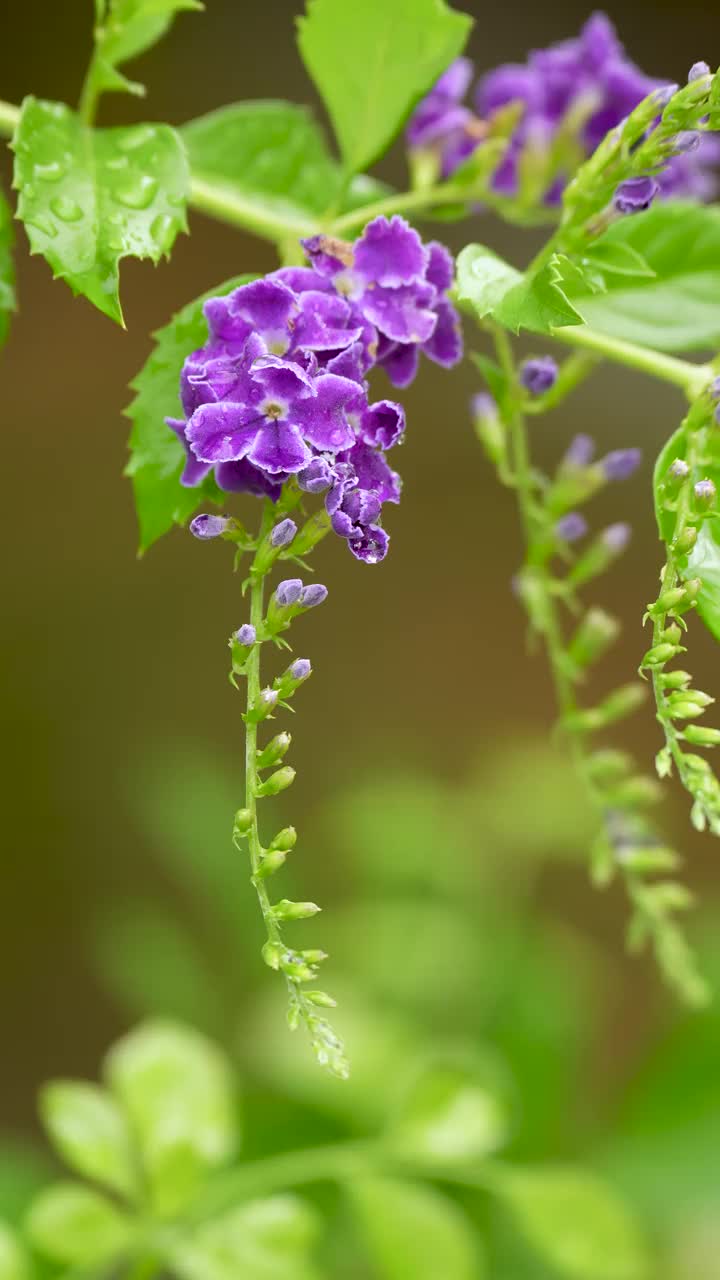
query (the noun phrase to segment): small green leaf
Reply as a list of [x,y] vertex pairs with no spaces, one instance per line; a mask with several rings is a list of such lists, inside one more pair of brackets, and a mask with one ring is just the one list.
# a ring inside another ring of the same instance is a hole
[[45,1085],[40,1095],[40,1110],[43,1122],[57,1150],[73,1170],[125,1195],[132,1196],[137,1188],[127,1124],[118,1106],[103,1089],[89,1083],[70,1081],[57,1081]]
[[9,327],[10,314],[15,308],[16,303],[14,285],[14,268],[12,256],[13,236],[12,215],[7,202],[0,191],[0,346],[5,341]]
[[323,134],[305,108],[280,101],[255,101],[227,106],[182,126],[181,134],[187,148],[194,180],[223,186],[241,211],[243,223],[258,234],[277,240],[279,234],[309,235],[318,218],[337,202],[339,210],[353,208],[378,198],[386,189],[368,177],[356,177],[345,194],[341,170],[328,151]]
[[[696,543],[692,550],[681,562],[682,577],[686,579],[700,578],[702,586],[697,598],[697,612],[713,636],[720,642],[720,528],[716,519],[708,519],[700,526]],[[656,518],[661,539],[668,544],[672,540],[675,526],[675,512],[664,505],[664,483],[669,468],[675,459],[684,456],[686,445],[686,431],[681,426],[669,439],[659,455],[655,465],[653,482]],[[702,469],[702,476],[713,480],[720,492],[720,438],[711,432],[708,443],[708,453]]]
[[177,12],[203,9],[199,0],[110,0],[108,7],[103,0],[96,0],[96,84],[99,90],[119,90],[144,95],[144,87],[128,80],[115,69],[147,50],[165,35]]
[[306,17],[299,19],[299,48],[306,67],[322,96],[336,132],[347,172],[357,172],[370,166],[387,148],[420,98],[426,93],[465,45],[473,21],[469,16],[450,9],[442,0],[365,0],[360,4],[347,5],[346,0],[308,0]]
[[589,1173],[563,1168],[528,1170],[504,1168],[493,1172],[492,1189],[512,1213],[516,1225],[544,1262],[569,1280],[650,1280],[648,1252],[638,1225],[624,1204],[607,1184]]
[[[594,296],[589,290],[573,289],[569,298],[589,326],[611,336],[666,351],[688,351],[720,345],[720,207],[671,201],[659,203],[646,213],[618,220],[592,248],[589,258],[607,271],[607,292]],[[628,250],[642,259],[651,272],[627,274],[617,270],[618,253],[626,255]]]
[[75,293],[83,294],[109,317],[123,324],[118,292],[118,263],[124,257],[150,258],[154,263],[169,252],[178,233],[186,228],[185,203],[189,187],[189,173],[185,151],[176,131],[166,125],[141,124],[132,127],[90,131],[66,105],[29,98],[24,101],[13,145],[15,153],[14,184],[19,193],[18,216],[24,222],[33,253],[43,254],[57,277],[65,279]]
[[581,317],[566,297],[558,263],[555,259],[538,273],[531,276],[525,276],[485,246],[467,245],[457,259],[457,299],[472,306],[479,319],[491,318],[516,334],[522,329],[549,334],[553,328],[582,323]]
[[125,472],[132,480],[140,531],[140,552],[145,551],[175,524],[184,525],[203,500],[220,500],[220,494],[211,477],[197,488],[183,488],[180,483],[185,454],[181,443],[165,422],[166,417],[178,417],[182,413],[179,398],[180,374],[186,356],[207,341],[207,327],[202,308],[208,297],[226,294],[253,277],[240,276],[221,285],[186,305],[165,327],[154,334],[155,347],[139,374],[132,380],[131,387],[137,393],[126,411],[133,423],[130,439],[130,459]]
[[316,1212],[296,1196],[286,1195],[248,1203],[230,1211],[184,1238],[172,1259],[173,1272],[185,1280],[264,1280],[318,1280],[317,1273],[310,1263],[308,1253],[318,1234],[319,1225]]
[[650,279],[655,278],[655,273],[641,253],[624,241],[605,236],[591,246],[587,254],[587,261],[600,268],[604,273],[632,277],[643,277]]
[[105,1071],[110,1086],[126,1112],[141,1153],[144,1171],[157,1209],[163,1213],[175,1211],[187,1203],[209,1171],[227,1161],[237,1147],[236,1106],[234,1084],[229,1063],[219,1049],[202,1035],[178,1025],[159,1021],[148,1023],[127,1035],[109,1052]]
[[28,1280],[30,1271],[25,1253],[19,1238],[9,1225],[0,1220],[0,1280]]
[[484,1271],[470,1224],[461,1210],[442,1193],[427,1186],[403,1180],[379,1177],[358,1179],[347,1184],[347,1192],[362,1229],[363,1238],[380,1280],[470,1280],[478,1280]]
[[59,1262],[91,1266],[109,1263],[120,1256],[131,1239],[132,1227],[130,1219],[116,1208],[102,1195],[77,1183],[66,1182],[56,1184],[39,1194],[29,1210],[26,1222],[26,1228],[33,1244],[39,1251]]
[[502,1146],[507,1138],[509,1123],[506,1093],[493,1066],[488,1067],[481,1060],[432,1062],[422,1067],[401,1093],[400,1101],[388,1125],[387,1139],[406,1158],[447,1163],[487,1156]]

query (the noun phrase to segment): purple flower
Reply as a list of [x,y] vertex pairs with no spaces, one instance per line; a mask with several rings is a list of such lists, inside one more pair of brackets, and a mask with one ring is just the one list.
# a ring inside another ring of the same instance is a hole
[[279,607],[286,608],[291,607],[299,601],[303,588],[302,580],[298,579],[288,579],[279,583],[275,591],[275,600]]
[[227,517],[210,514],[200,514],[191,521],[189,528],[192,535],[201,540],[207,540],[222,536],[233,522]]
[[711,74],[710,66],[705,61],[697,61],[691,68],[688,74],[688,83],[691,83],[695,81]]
[[613,197],[613,203],[616,210],[622,214],[632,214],[644,211],[648,209],[660,191],[659,183],[653,177],[646,176],[627,179],[618,186]]
[[324,585],[320,584],[310,584],[302,589],[299,598],[299,603],[303,608],[307,609],[319,606],[327,599],[328,591]]
[[558,367],[556,361],[551,356],[543,356],[526,360],[523,364],[520,371],[520,380],[522,385],[531,395],[538,396],[547,392],[555,385],[558,375]]
[[694,486],[694,493],[696,501],[700,507],[709,507],[714,503],[716,496],[716,487],[713,481],[708,477],[697,482]]
[[245,647],[250,647],[256,643],[256,628],[251,624],[244,624],[235,632],[234,637],[239,644]]
[[630,477],[640,464],[642,457],[641,449],[635,448],[630,448],[610,452],[602,459],[601,464],[605,477],[609,481],[621,481]]
[[630,540],[632,532],[630,525],[624,522],[617,522],[605,528],[601,534],[602,540],[607,549],[616,555],[622,553],[627,546]]
[[687,462],[683,459],[677,457],[673,462],[668,469],[668,477],[674,480],[684,480],[689,474],[690,468]]
[[583,433],[579,433],[572,440],[562,460],[562,466],[573,468],[582,468],[591,464],[595,454],[596,446],[592,437]]
[[473,419],[481,420],[497,417],[497,405],[493,397],[488,392],[479,392],[471,397],[470,406],[471,415]]
[[477,145],[477,127],[479,123],[469,108],[462,104],[473,76],[473,65],[468,58],[459,58],[447,69],[415,111],[409,123],[406,135],[409,149],[430,151],[436,154],[440,176],[447,177],[470,155]]
[[563,542],[572,543],[584,537],[588,530],[587,520],[580,512],[570,512],[557,521],[555,528],[556,536]]
[[297,659],[289,666],[288,673],[293,681],[303,681],[308,678],[312,670],[310,661],[306,659]]
[[270,544],[274,549],[282,548],[290,544],[293,540],[297,532],[297,526],[292,519],[286,518],[273,527],[270,533]]

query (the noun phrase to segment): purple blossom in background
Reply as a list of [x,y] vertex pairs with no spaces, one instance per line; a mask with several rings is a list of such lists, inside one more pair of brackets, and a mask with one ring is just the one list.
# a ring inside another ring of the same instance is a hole
[[559,370],[556,362],[551,356],[544,356],[529,359],[524,362],[520,370],[520,381],[523,387],[532,395],[536,396],[546,393],[556,384]]
[[[493,178],[492,186],[498,194],[512,198],[518,193],[521,156],[528,150],[550,149],[569,117],[574,121],[573,133],[587,156],[592,153],[608,131],[616,126],[654,89],[658,94],[658,112],[664,104],[667,86],[645,75],[627,56],[610,20],[602,13],[593,14],[578,36],[530,53],[525,64],[507,63],[481,77],[474,96],[474,113],[464,102],[471,75],[465,58],[453,64],[415,110],[406,132],[409,149],[432,151],[436,155],[441,176],[447,179],[484,140],[494,113],[512,102],[521,102],[525,109]],[[713,171],[720,163],[720,137],[703,135],[697,148],[689,151],[680,146],[657,179],[662,194],[709,200],[718,187]],[[556,173],[543,196],[547,206],[558,205],[569,173]],[[690,71],[690,80],[709,74],[707,64],[699,63]]]
[[632,530],[630,525],[625,522],[617,522],[606,527],[603,531],[601,535],[603,542],[608,550],[615,554],[619,554],[623,552],[629,543],[632,535]]
[[[375,218],[354,244],[318,235],[304,242],[311,266],[284,268],[204,304],[209,334],[204,346],[187,357],[181,374],[180,397],[185,418],[167,420],[187,452],[182,484],[194,488],[212,471],[219,487],[226,492],[247,492],[276,501],[291,476],[307,494],[324,494],[332,525],[358,559],[373,564],[385,556],[389,540],[380,523],[383,503],[400,501],[400,481],[384,455],[404,438],[404,409],[392,400],[369,401],[366,377],[372,368],[381,365],[394,385],[405,386],[414,378],[421,352],[445,368],[456,364],[463,352],[459,318],[447,295],[453,280],[453,259],[437,241],[426,244],[404,218]],[[294,522],[285,519],[271,532],[271,544],[277,548],[287,545],[296,533]],[[211,537],[210,526],[193,524],[197,537]]]
[[602,460],[600,464],[608,481],[621,481],[630,477],[641,463],[642,455],[640,448],[629,448],[610,452]]
[[585,518],[580,512],[573,511],[560,518],[555,525],[555,533],[560,540],[570,544],[577,541],[586,535],[589,527]]
[[590,465],[595,455],[596,447],[595,442],[592,437],[584,433],[579,433],[572,440],[562,460],[562,465],[566,467],[581,468]]

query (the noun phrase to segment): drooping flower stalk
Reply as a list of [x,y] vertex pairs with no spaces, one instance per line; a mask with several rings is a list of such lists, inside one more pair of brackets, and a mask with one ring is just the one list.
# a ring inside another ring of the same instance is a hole
[[[534,633],[542,640],[553,680],[559,718],[577,772],[598,818],[600,830],[593,851],[593,879],[604,886],[619,873],[623,880],[633,909],[629,931],[630,945],[651,944],[662,972],[683,998],[694,1005],[704,1003],[708,993],[674,914],[688,903],[687,892],[673,881],[650,879],[675,869],[678,859],[652,826],[645,809],[657,799],[654,780],[637,774],[632,759],[617,749],[593,748],[592,737],[627,716],[645,701],[643,688],[638,682],[615,689],[596,706],[586,707],[579,702],[577,690],[592,666],[606,653],[619,634],[619,623],[602,609],[582,606],[578,590],[610,567],[624,549],[629,535],[628,526],[611,525],[576,556],[569,549],[589,532],[586,519],[575,507],[587,501],[603,484],[624,478],[638,465],[638,450],[618,450],[593,464],[594,445],[588,436],[576,437],[551,481],[539,476],[531,461],[525,412],[542,413],[543,394],[554,404],[553,390],[562,380],[562,369],[555,376],[547,357],[518,369],[508,337],[500,328],[492,327],[502,382],[501,406],[486,397],[475,408],[475,427],[503,482],[515,490],[525,541],[525,561],[514,582]],[[568,633],[564,616],[581,617],[572,632]],[[574,385],[580,375],[575,368],[567,382]],[[564,563],[564,572],[554,569],[557,559]]]

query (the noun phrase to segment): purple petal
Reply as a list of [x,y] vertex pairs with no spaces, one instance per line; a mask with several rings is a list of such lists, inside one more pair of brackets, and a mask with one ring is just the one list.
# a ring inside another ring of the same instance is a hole
[[318,449],[335,453],[350,448],[354,440],[354,433],[347,417],[348,412],[358,408],[363,402],[363,392],[355,381],[332,374],[319,375],[315,383],[316,395],[312,400],[299,401],[293,408],[293,420],[301,429],[306,439]]
[[401,439],[405,429],[405,415],[402,406],[394,402],[383,400],[370,405],[362,414],[360,425],[360,432],[363,440],[372,447],[387,450]]
[[374,564],[383,560],[387,554],[389,543],[389,536],[381,526],[371,525],[363,531],[361,538],[349,541],[348,546],[354,556],[363,563]]
[[361,342],[355,342],[329,360],[326,367],[327,371],[355,381],[364,387],[365,383],[364,376],[367,367],[364,359],[363,348]]
[[460,318],[456,310],[447,299],[441,298],[436,305],[437,323],[434,331],[430,338],[423,346],[423,351],[431,360],[445,368],[452,367],[462,359],[463,351],[463,342]]
[[370,222],[355,246],[354,259],[356,273],[367,283],[393,288],[404,285],[410,285],[422,279],[428,263],[428,254],[418,233],[399,215],[395,215],[390,219],[379,217]]
[[303,470],[299,472],[297,478],[300,488],[307,492],[314,494],[322,492],[329,488],[332,480],[332,473],[331,468],[327,460],[321,457],[315,457]]
[[279,269],[273,273],[273,278],[288,286],[294,293],[301,294],[311,290],[332,293],[333,289],[332,282],[316,271],[312,267],[300,266],[292,266]]
[[352,325],[352,309],[349,303],[337,295],[308,290],[300,298],[300,313],[295,324],[293,336],[293,346],[314,351],[340,351],[355,343],[362,333],[362,325]]
[[356,471],[358,488],[377,493],[382,503],[387,501],[398,503],[400,499],[401,483],[399,475],[391,469],[383,455],[360,441],[348,454],[348,459]]
[[311,373],[303,369],[300,364],[273,356],[263,356],[253,363],[252,373],[254,380],[267,396],[274,397],[284,401],[293,401],[299,396],[315,395],[315,380]]
[[178,437],[186,453],[186,461],[180,480],[181,486],[191,488],[196,487],[205,477],[211,469],[212,464],[198,461],[191,451],[185,434],[187,423],[183,420],[179,420],[167,418],[166,423]]
[[262,421],[253,407],[226,402],[201,405],[195,412],[186,427],[186,437],[196,458],[202,462],[213,463],[240,459],[247,454]]
[[216,467],[215,477],[219,488],[227,492],[246,492],[259,497],[267,497],[276,502],[280,496],[285,477],[280,475],[270,478],[246,459],[221,463]]
[[396,342],[425,343],[432,335],[436,322],[435,313],[428,308],[436,294],[431,285],[416,285],[370,289],[363,295],[362,304],[366,315],[381,333]]
[[[277,279],[267,278],[254,281],[235,290],[225,299],[227,306],[224,328],[225,332],[234,327],[238,320],[248,326],[250,330],[261,334],[271,349],[278,353],[284,352],[289,344],[289,323],[297,308],[296,296],[287,285]],[[216,323],[217,310],[206,304],[205,313],[211,326]]]
[[387,352],[378,363],[381,363],[393,385],[399,388],[404,388],[411,384],[417,372],[419,363],[419,347],[414,344],[393,344]]
[[433,241],[426,245],[429,252],[429,258],[426,273],[426,279],[439,293],[443,293],[451,287],[454,276],[454,260],[448,249],[439,242]]
[[260,468],[272,474],[281,473],[294,473],[305,467],[312,457],[311,451],[305,443],[299,430],[295,426],[283,421],[266,422],[257,433],[248,454],[250,461]]

